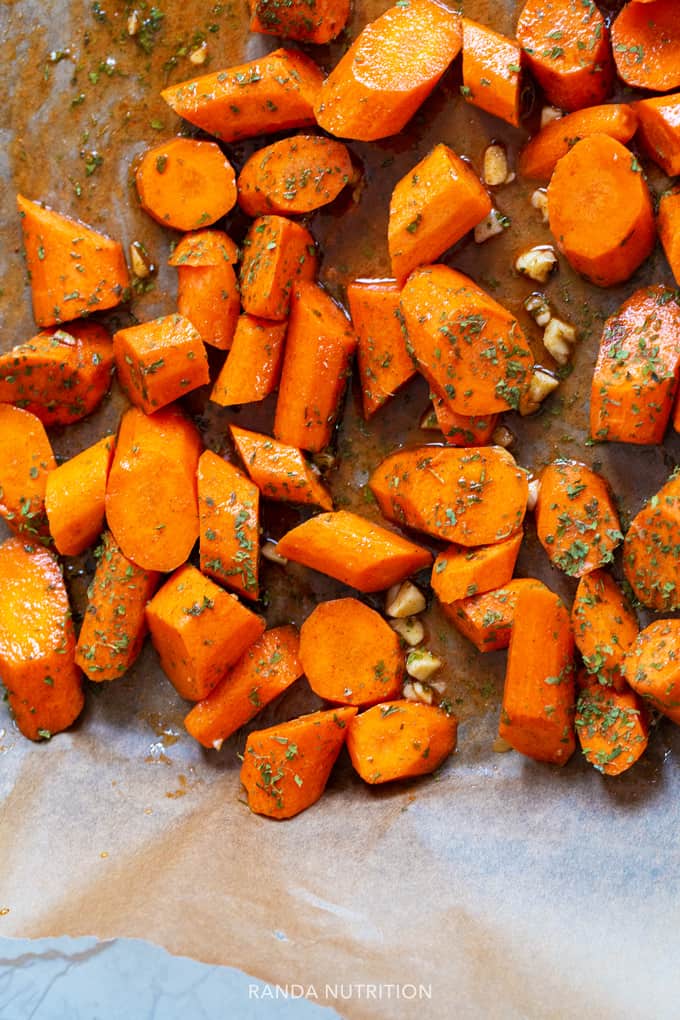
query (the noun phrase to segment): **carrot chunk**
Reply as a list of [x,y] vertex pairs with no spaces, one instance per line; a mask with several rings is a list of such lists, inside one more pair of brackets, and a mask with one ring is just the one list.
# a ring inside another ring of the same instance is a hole
[[268,34],[309,43],[324,44],[335,38],[345,27],[350,11],[350,0],[313,0],[312,4],[305,0],[250,0],[251,19],[250,24],[250,32]]
[[462,93],[468,102],[493,115],[498,117],[515,126],[519,126],[520,118],[521,78],[522,52],[517,42],[467,18],[462,18],[463,44],[463,84]]
[[432,398],[435,419],[446,443],[453,446],[464,447],[488,445],[498,422],[498,414],[479,416],[473,416],[463,415],[451,409],[443,398],[433,393]]
[[635,102],[632,107],[638,119],[637,139],[645,153],[659,165],[669,177],[680,175],[680,92],[672,95],[656,97]]
[[76,220],[61,215],[43,205],[18,195],[17,202],[20,213],[27,267],[31,282],[31,294],[35,321],[42,327],[70,321],[84,315],[114,307],[125,300],[130,281],[122,247],[119,243]]
[[656,620],[641,631],[626,653],[623,661],[622,670],[625,679],[632,688],[655,708],[675,722],[680,724],[680,620],[674,619]]
[[676,282],[680,285],[680,191],[669,191],[662,195],[659,204],[657,227],[660,239],[670,267]]
[[48,473],[46,482],[45,503],[50,532],[58,553],[73,557],[83,551],[99,537],[104,527],[106,485],[115,444],[113,437],[105,437]]
[[627,599],[612,577],[605,570],[596,570],[580,579],[571,613],[572,625],[576,644],[583,657],[585,668],[601,685],[615,687],[618,691],[623,689],[620,668],[626,651],[635,640],[639,630],[636,616]]
[[45,494],[48,474],[56,465],[51,446],[42,424],[39,419],[27,411],[5,404],[0,404],[0,515],[14,533],[27,539],[38,536],[47,537],[49,532],[45,510]]
[[259,488],[234,466],[208,449],[199,458],[197,475],[200,528],[200,562],[201,570],[247,598],[258,599],[259,502]]
[[287,317],[291,293],[296,282],[315,279],[317,264],[313,237],[303,226],[280,216],[264,216],[254,221],[246,235],[240,276],[241,298],[244,311],[250,314],[272,320],[282,320]]
[[210,225],[228,213],[235,205],[237,197],[235,175],[232,166],[215,143],[178,137],[146,151],[136,168],[135,179],[138,196],[142,208],[162,225],[185,231]]
[[239,248],[226,232],[215,229],[206,229],[187,232],[174,247],[168,260],[168,264],[179,269],[183,267],[194,268],[209,268],[227,264],[232,265],[237,263],[239,259]]
[[472,549],[450,546],[435,559],[431,579],[431,585],[439,600],[444,603],[451,603],[478,594],[500,588],[511,580],[523,536],[520,531],[504,541]]
[[246,161],[237,181],[239,204],[246,214],[253,217],[272,213],[286,215],[309,213],[333,201],[354,175],[349,152],[342,143],[317,135],[297,135],[276,142],[256,152]]
[[589,684],[581,691],[577,702],[575,722],[577,736],[586,760],[604,775],[617,776],[630,768],[641,756],[647,748],[649,728],[648,713],[643,703],[636,693],[629,689],[617,691],[602,687],[597,684]]
[[543,180],[549,180],[558,162],[577,141],[595,134],[604,134],[624,144],[632,138],[638,126],[639,104],[630,105],[613,103],[585,108],[550,122],[537,133],[522,150],[518,166],[521,177]]
[[625,575],[635,595],[643,605],[658,612],[680,610],[680,480],[680,475],[675,471],[663,486],[634,518],[626,534],[623,551],[623,563]]
[[650,3],[631,2],[624,7],[613,22],[611,31],[615,63],[619,77],[628,85],[664,93],[680,86],[680,11],[675,0],[655,0]]
[[264,400],[275,388],[279,379],[287,322],[275,322],[245,313],[238,318],[229,354],[214,384],[210,397],[213,402],[223,406],[231,406]]
[[442,608],[445,614],[458,630],[475,645],[480,652],[500,650],[508,647],[512,630],[518,598],[525,589],[538,586],[545,587],[541,582],[533,579],[518,578],[510,581],[502,587],[495,590],[472,596],[450,603],[442,603]]
[[240,298],[237,279],[233,266],[238,259],[238,248],[225,232],[214,230],[205,230],[188,234],[178,243],[167,263],[178,269],[178,283],[177,304],[180,315],[189,320],[198,331],[203,342],[222,350],[230,349],[240,310]]
[[437,707],[405,700],[395,700],[381,703],[353,718],[348,727],[347,746],[353,766],[364,781],[373,784],[412,778],[435,771],[455,749],[457,737],[457,718]]
[[326,510],[333,510],[331,495],[319,480],[317,471],[308,463],[299,449],[279,442],[266,436],[231,425],[230,430],[232,438],[246,470],[263,496],[273,500],[318,506]]

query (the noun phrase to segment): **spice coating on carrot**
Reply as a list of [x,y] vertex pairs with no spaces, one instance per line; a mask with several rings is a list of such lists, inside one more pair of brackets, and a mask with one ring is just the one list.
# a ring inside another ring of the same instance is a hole
[[212,388],[210,400],[222,406],[231,406],[259,401],[269,395],[275,388],[279,379],[287,326],[287,322],[275,322],[245,313],[238,318],[228,356]]
[[629,648],[623,661],[622,671],[628,684],[654,707],[675,722],[680,724],[680,619],[656,620],[641,631],[633,645]]
[[177,314],[167,316],[120,330],[115,333],[113,344],[118,377],[121,385],[129,399],[146,413],[151,414],[196,388],[209,382],[207,355],[200,336],[190,321]]
[[640,104],[630,105],[614,103],[588,107],[548,123],[533,137],[521,151],[518,167],[521,177],[543,180],[549,180],[557,163],[577,141],[595,134],[605,134],[624,144],[632,138],[638,126],[637,112]]
[[480,652],[500,650],[508,647],[518,598],[525,589],[538,586],[545,587],[542,582],[532,579],[519,578],[510,581],[502,587],[495,590],[465,598],[449,604],[441,603],[446,616],[463,635],[471,641]]
[[633,519],[626,534],[623,551],[623,563],[625,575],[635,595],[643,605],[658,612],[673,611],[680,608],[680,474],[676,471]]
[[49,440],[39,419],[28,412],[8,404],[0,404],[0,515],[14,533],[28,539],[49,535],[45,508],[45,495],[48,473],[57,467]]
[[335,38],[345,27],[350,11],[350,0],[288,0],[250,0],[251,19],[250,24],[250,32],[268,34],[309,43],[324,44]]
[[259,520],[259,491],[256,485],[239,470],[210,450],[205,450],[199,459],[197,476],[200,529],[200,560],[201,570],[230,588],[250,599],[257,599],[259,593],[258,582]]
[[244,312],[267,319],[279,321],[287,318],[290,299],[294,285],[299,281],[313,280],[316,274],[317,264],[313,237],[303,226],[280,216],[264,216],[255,220],[249,229],[244,242],[240,278],[241,298]]
[[637,139],[645,153],[659,165],[669,177],[680,175],[680,94],[676,93],[672,95],[656,97],[635,102],[632,106],[638,119]]
[[583,657],[584,664],[588,673],[604,686],[613,686],[618,690],[622,689],[620,669],[626,651],[635,640],[639,631],[637,619],[633,610],[623,593],[612,577],[605,570],[596,570],[580,579],[571,612],[572,625],[576,644]]
[[251,217],[274,213],[289,215],[309,213],[333,201],[353,177],[353,171],[349,152],[341,142],[315,135],[297,135],[276,142],[255,152],[246,162],[237,180],[239,206]]
[[135,181],[140,203],[143,209],[162,225],[184,231],[188,231],[210,225],[228,213],[236,203],[236,185],[234,171],[229,162],[215,143],[179,137],[152,148],[145,153],[136,168]]
[[237,278],[233,266],[238,259],[238,248],[225,232],[215,230],[204,230],[186,235],[175,248],[167,263],[178,269],[177,307],[180,315],[189,320],[198,331],[203,342],[219,349],[226,350],[231,346],[240,310],[240,298]]
[[114,437],[105,437],[49,472],[46,483],[45,506],[51,536],[58,552],[63,555],[74,556],[83,551],[99,537],[104,527],[106,483],[115,445]]
[[627,771],[641,756],[647,748],[649,728],[648,714],[644,704],[635,692],[629,689],[617,691],[590,684],[581,691],[577,702],[575,721],[577,735],[586,760],[604,775],[615,776]]
[[299,449],[279,442],[266,436],[231,425],[230,432],[237,450],[247,472],[263,496],[273,500],[318,506],[326,510],[333,510],[332,496],[321,483],[313,466],[308,463]]
[[347,296],[353,326],[358,342],[358,364],[361,386],[364,418],[369,419],[403,385],[415,375],[413,363],[406,349],[399,317],[399,303],[401,290],[394,280],[354,280],[347,288]]
[[434,563],[430,582],[433,590],[440,602],[451,603],[478,594],[500,588],[511,580],[523,536],[523,532],[519,531],[514,535],[501,542],[472,549],[451,546],[438,555]]
[[434,772],[455,749],[457,737],[457,718],[437,707],[405,700],[393,700],[381,703],[354,717],[348,726],[347,747],[354,768],[366,783],[375,784],[412,778]]
[[467,18],[462,18],[463,44],[463,85],[461,91],[466,101],[515,126],[519,126],[520,114],[522,56],[521,49],[517,42]]
[[655,0],[651,3],[629,2],[620,12],[613,22],[611,31],[614,56],[619,76],[626,84],[659,92],[666,92],[680,85],[680,11],[675,0]]

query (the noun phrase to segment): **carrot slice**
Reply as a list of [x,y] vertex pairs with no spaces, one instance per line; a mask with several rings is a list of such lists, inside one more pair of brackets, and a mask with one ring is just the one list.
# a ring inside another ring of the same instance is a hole
[[417,777],[435,771],[455,749],[457,737],[457,718],[437,707],[405,700],[394,700],[378,704],[352,719],[348,726],[347,747],[354,768],[366,783],[375,784]]
[[146,606],[146,617],[153,644],[159,655],[162,668],[181,697],[195,702],[205,698],[225,676],[226,672],[263,633],[265,626],[263,619],[241,605],[235,595],[230,595],[190,564],[185,564],[171,576]]
[[402,450],[387,457],[372,474],[369,483],[382,512],[388,519],[445,540],[467,546],[485,545],[499,542],[520,531],[526,508],[528,486],[526,473],[518,467],[510,454],[502,448],[457,449],[427,446]]
[[221,682],[203,699],[195,704],[184,720],[185,726],[190,735],[205,747],[220,750],[223,742],[249,721],[268,704],[291,686],[302,674],[302,667],[298,657],[299,643],[298,633],[294,627],[287,625],[266,630],[233,666]]
[[288,0],[284,3],[279,0],[250,0],[251,19],[250,24],[250,32],[268,34],[309,43],[324,44],[335,38],[345,27],[350,11],[350,0],[314,0],[313,5],[307,0]]
[[672,95],[656,97],[635,102],[632,107],[638,119],[637,139],[643,151],[661,167],[669,177],[680,175],[680,92]]
[[323,129],[336,136],[367,141],[395,134],[402,129],[430,93],[460,50],[462,42],[460,20],[452,11],[431,0],[410,0],[406,6],[393,6],[365,27],[322,85],[315,103],[316,119]]
[[206,229],[187,232],[174,247],[168,260],[168,264],[179,269],[183,267],[196,268],[212,268],[226,264],[233,265],[239,261],[239,248],[226,232],[215,229]]
[[345,511],[316,515],[285,534],[276,544],[279,554],[293,561],[321,572],[363,592],[381,591],[423,568],[431,565],[432,557],[428,551],[389,531],[355,514]]
[[346,290],[353,327],[358,341],[358,364],[361,383],[364,419],[369,419],[395,392],[415,375],[415,368],[406,348],[400,321],[399,304],[401,290],[394,280],[379,280],[359,279],[352,282]]
[[476,174],[452,149],[441,142],[396,184],[391,197],[388,228],[388,243],[393,275],[401,282],[419,265],[431,263],[488,215],[492,206],[491,200]]
[[349,151],[342,143],[317,135],[297,135],[276,142],[256,152],[246,161],[237,181],[239,204],[246,214],[253,217],[274,213],[285,215],[309,213],[333,201],[352,178],[353,172]]
[[605,570],[596,570],[580,579],[571,613],[572,625],[576,644],[583,657],[586,670],[602,685],[623,689],[620,668],[626,651],[635,640],[639,630],[636,616],[627,599],[612,577]]
[[142,157],[135,171],[135,182],[141,207],[158,222],[165,226],[187,231],[212,224],[231,210],[236,202],[236,182],[232,166],[215,143],[179,137],[147,150]]
[[315,279],[317,264],[313,237],[304,227],[290,220],[277,216],[266,216],[253,221],[244,241],[244,252],[240,276],[241,298],[244,311],[250,314],[273,320],[282,320],[287,317],[291,293],[296,282]]
[[128,398],[146,413],[151,414],[196,388],[209,382],[207,355],[199,334],[190,321],[177,314],[167,316],[117,331],[114,335],[114,352],[119,381]]
[[194,426],[175,408],[167,408],[149,417],[136,408],[131,408],[122,416],[113,463],[109,475],[106,498],[106,514],[109,527],[122,551],[132,562],[145,569],[166,572],[173,570],[186,560],[199,534],[196,473],[201,446],[200,436]]
[[319,506],[326,510],[333,510],[332,496],[319,480],[316,470],[307,462],[299,449],[281,443],[269,437],[231,425],[230,430],[232,438],[246,470],[263,495],[272,500]]
[[680,610],[680,559],[677,554],[680,543],[680,474],[676,471],[633,519],[626,535],[623,551],[623,563],[625,575],[635,595],[643,605],[659,612]]
[[178,283],[177,304],[180,315],[189,320],[198,331],[203,342],[222,350],[227,350],[231,346],[240,310],[240,298],[237,280],[233,265],[238,259],[238,249],[225,232],[214,230],[204,230],[186,235],[175,248],[167,263],[178,269]]
[[214,384],[210,397],[211,401],[222,406],[231,406],[264,400],[275,388],[279,379],[287,322],[273,322],[245,313],[238,318],[229,354]]
[[155,571],[147,571],[137,566],[124,555],[109,532],[104,532],[102,542],[95,553],[97,564],[92,582],[88,590],[88,602],[76,648],[76,662],[91,681],[99,682],[110,681],[120,677],[132,666],[141,651],[147,630],[145,608],[158,586],[161,575]]
[[557,120],[551,121],[530,140],[521,152],[518,166],[520,177],[544,180],[549,180],[558,162],[577,141],[595,134],[605,134],[624,144],[631,140],[638,126],[639,104],[630,105],[614,103],[579,110]]
[[48,473],[46,482],[45,503],[50,533],[58,552],[63,555],[74,556],[83,551],[99,537],[104,527],[106,485],[115,444],[113,437],[105,437]]
[[441,603],[451,603],[481,593],[497,589],[509,582],[512,576],[522,540],[524,534],[520,531],[504,541],[488,546],[471,549],[451,546],[437,556],[434,564],[431,579],[431,586]]
[[41,204],[17,195],[17,204],[20,212],[27,268],[29,274],[34,318],[40,327],[53,325],[114,307],[126,299],[130,281],[122,247],[119,243],[76,220],[61,215]]
[[462,18],[463,44],[463,85],[461,92],[469,103],[515,126],[520,126],[521,68],[522,56],[521,49],[517,42],[467,18]]
[[680,191],[669,191],[662,195],[659,204],[657,227],[661,242],[676,283],[680,284]]
[[11,711],[21,732],[31,740],[47,739],[71,725],[81,712],[84,702],[80,672],[74,662],[75,639],[67,593],[57,560],[48,550],[27,545],[20,538],[11,538],[0,545],[0,576],[2,587],[2,612],[0,616],[0,671]]
[[494,433],[498,420],[498,414],[472,417],[453,411],[442,397],[432,393],[433,411],[437,423],[447,444],[460,447],[481,446],[488,445]]
[[57,467],[49,440],[39,419],[27,411],[5,404],[0,404],[0,515],[14,533],[28,539],[39,536],[47,537],[49,532],[45,510],[45,495],[48,473]]
[[586,760],[604,775],[618,776],[630,768],[643,754],[648,745],[649,722],[647,710],[638,695],[630,689],[619,691],[603,688],[597,684],[589,684],[581,692],[577,701],[575,722],[577,735]]
[[642,630],[625,655],[622,667],[624,678],[635,691],[655,708],[676,723],[680,723],[680,619],[656,620]]
[[655,0],[651,3],[641,4],[637,2],[629,3],[622,9],[614,21],[611,29],[614,57],[619,77],[628,85],[664,93],[680,86],[680,11],[675,0]]
[[655,225],[650,195],[638,161],[619,141],[602,134],[587,137],[577,142],[557,164],[548,188],[548,210],[550,227],[559,249],[567,258],[574,269],[598,286],[606,287],[627,280],[652,251],[655,241]]
[[259,489],[242,472],[210,450],[205,450],[199,459],[197,476],[200,529],[200,569],[230,588],[250,599],[258,599],[259,501]]
[[345,741],[348,724],[358,710],[352,707],[341,707],[333,710],[316,712],[267,729],[253,732],[248,736],[240,777],[247,793],[249,808],[255,813],[278,819],[290,818],[311,806],[320,798],[325,788],[333,766]]
[[501,588],[469,597],[450,603],[442,603],[443,611],[459,632],[469,639],[480,652],[500,650],[508,647],[512,630],[518,598],[526,588],[545,587],[541,582],[531,579],[518,578],[510,581]]

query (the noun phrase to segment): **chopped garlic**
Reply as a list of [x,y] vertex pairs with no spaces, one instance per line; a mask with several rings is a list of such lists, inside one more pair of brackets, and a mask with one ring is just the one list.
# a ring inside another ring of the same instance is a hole
[[494,236],[501,234],[509,225],[508,219],[501,213],[497,209],[493,208],[486,218],[479,223],[474,229],[474,239],[476,243],[480,244],[485,242]]
[[415,648],[407,655],[406,664],[406,670],[409,676],[416,680],[422,681],[426,681],[442,667],[442,661],[428,650],[424,648]]
[[215,750],[220,751],[224,741],[223,738],[220,738],[213,741],[212,745]]
[[433,701],[433,692],[431,688],[417,681],[406,683],[403,688],[403,697],[407,700],[432,705]]
[[130,257],[133,274],[139,279],[146,279],[154,272],[154,266],[143,244],[139,241],[135,241],[130,244]]
[[504,425],[499,425],[493,431],[491,439],[492,445],[499,446],[506,449],[512,446],[515,441],[515,437],[511,430]]
[[551,245],[541,245],[532,248],[524,252],[516,259],[515,268],[518,272],[539,283],[546,283],[557,265],[558,260],[554,250]]
[[385,610],[387,615],[394,618],[406,618],[422,612],[426,607],[426,599],[422,592],[411,581],[405,581],[400,584],[393,585],[387,592]]
[[504,147],[498,143],[493,143],[486,148],[483,158],[483,178],[485,183],[489,186],[498,186],[507,182],[509,174],[507,156]]
[[549,221],[548,208],[548,202],[547,189],[539,188],[533,192],[531,199],[531,203],[533,207],[542,214],[543,222],[547,223]]
[[281,566],[287,565],[288,559],[278,554],[276,543],[269,541],[264,543],[261,549],[262,556],[266,559]]
[[141,25],[139,13],[137,10],[133,10],[127,20],[127,31],[129,36],[134,37],[139,31]]
[[195,65],[201,65],[205,63],[208,53],[207,44],[204,40],[200,45],[189,54],[189,61]]
[[536,477],[531,477],[528,484],[527,510],[533,511],[536,506],[540,490],[540,480]]
[[391,627],[409,646],[414,647],[422,643],[424,639],[425,633],[423,625],[417,617],[412,616],[404,618],[396,618],[389,621]]
[[329,472],[336,466],[337,460],[336,456],[329,450],[321,450],[313,455],[312,459],[315,467],[323,474]]
[[544,328],[548,325],[552,317],[552,311],[549,303],[545,295],[539,292],[534,292],[526,298],[523,304],[525,309],[531,316],[539,327]]
[[542,108],[541,112],[540,125],[542,129],[552,122],[560,119],[564,116],[564,112],[560,109],[553,106],[547,105]]
[[566,365],[571,357],[573,345],[576,343],[577,337],[576,331],[573,326],[559,319],[552,317],[544,332],[543,341],[544,346],[559,365]]
[[520,407],[520,414],[524,416],[532,414],[538,411],[542,403],[559,385],[559,380],[552,374],[543,368],[535,367],[532,376],[528,392],[522,401]]

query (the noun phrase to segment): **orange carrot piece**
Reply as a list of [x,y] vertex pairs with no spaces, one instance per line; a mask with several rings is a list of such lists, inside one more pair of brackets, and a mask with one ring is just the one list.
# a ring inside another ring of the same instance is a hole
[[222,743],[249,721],[268,704],[291,686],[302,674],[302,667],[298,657],[299,641],[297,630],[288,624],[265,631],[233,666],[221,682],[203,699],[195,704],[184,720],[185,726],[190,735],[205,747],[220,750]]
[[236,596],[227,593],[190,564],[185,564],[169,578],[146,606],[146,617],[152,641],[159,655],[162,668],[181,697],[193,701],[199,701],[206,697],[224,677],[227,671],[264,632],[264,620],[240,604]]
[[214,230],[205,230],[188,234],[178,243],[167,263],[178,269],[178,283],[177,304],[180,315],[189,320],[198,331],[203,342],[222,350],[227,350],[231,346],[240,310],[240,298],[237,279],[233,266],[238,259],[238,248],[225,232]]
[[196,475],[201,443],[197,430],[177,409],[170,407],[150,416],[133,407],[122,415],[113,463],[109,475],[106,498],[106,514],[109,527],[122,551],[134,563],[143,569],[170,572],[186,560],[199,534]]
[[394,280],[354,280],[347,288],[347,296],[353,326],[358,342],[358,365],[361,384],[364,419],[369,419],[395,392],[415,375],[415,368],[406,348],[399,316],[399,303],[401,290]]
[[506,540],[489,546],[467,549],[452,545],[438,555],[435,561],[431,577],[431,586],[441,603],[450,603],[501,587],[511,580],[523,536],[520,531]]
[[588,136],[577,142],[557,164],[548,188],[548,210],[550,226],[558,248],[566,257],[574,269],[598,286],[606,287],[627,280],[653,250],[656,233],[650,194],[637,159],[619,141],[601,134]]
[[680,543],[680,474],[676,471],[633,519],[626,534],[623,550],[623,563],[625,575],[635,595],[643,605],[658,612],[674,611],[680,609],[680,559],[677,553]]
[[45,507],[45,495],[48,473],[55,468],[56,464],[50,443],[42,424],[33,414],[8,404],[0,404],[0,515],[14,533],[27,539],[38,536],[48,537],[48,528]]
[[114,438],[109,435],[49,472],[46,483],[45,506],[50,532],[57,550],[61,555],[74,556],[83,551],[99,537],[104,527],[106,485],[115,444]]
[[664,437],[680,375],[680,307],[672,292],[663,286],[638,289],[605,324],[591,388],[590,411],[590,430],[593,439],[640,444],[662,443]]
[[323,129],[336,136],[367,141],[398,134],[435,87],[443,74],[460,51],[462,39],[460,20],[452,11],[431,0],[409,0],[408,6],[395,5],[365,27],[322,85],[315,103],[316,120]]
[[389,520],[422,531],[435,537],[466,546],[488,545],[502,541],[520,530],[526,509],[528,485],[526,472],[518,467],[510,454],[502,448],[459,449],[427,446],[401,450],[382,461],[368,481],[384,516]]
[[215,143],[187,138],[177,137],[146,151],[136,168],[135,181],[141,207],[159,223],[185,232],[210,225],[228,213],[236,203],[236,184],[234,171],[230,163]]
[[519,17],[516,34],[531,72],[543,89],[549,101],[561,109],[571,111],[601,103],[611,90],[614,74],[608,30],[601,12],[594,3],[576,3],[571,0],[526,0]]
[[623,689],[620,667],[627,650],[637,637],[639,630],[636,616],[627,599],[612,577],[605,570],[596,570],[580,579],[571,612],[572,625],[576,644],[583,657],[585,668],[601,685],[614,687],[619,691]]
[[502,587],[495,590],[465,598],[449,604],[442,602],[442,608],[445,614],[458,630],[475,645],[480,652],[500,650],[508,647],[512,630],[518,598],[525,589],[538,586],[545,587],[541,582],[533,579],[518,578],[510,581]]
[[239,248],[226,232],[215,229],[206,229],[187,232],[174,247],[168,260],[168,264],[179,269],[183,267],[196,268],[209,268],[227,264],[232,265],[237,263],[239,259]]
[[662,195],[659,204],[657,226],[660,239],[670,267],[676,282],[680,285],[680,191],[669,191]]
[[256,485],[234,466],[209,450],[205,450],[199,459],[197,476],[200,529],[200,566],[202,571],[249,599],[258,599],[259,503],[259,491]]
[[680,723],[680,620],[674,619],[656,620],[642,630],[625,655],[622,667],[624,678],[635,691],[655,708],[676,723]]
[[114,307],[126,298],[130,281],[122,247],[119,243],[76,220],[61,215],[43,205],[18,195],[17,202],[20,214],[26,257],[26,264],[31,282],[31,291],[34,319],[42,327],[67,322],[82,316]]
[[432,563],[432,556],[427,550],[355,514],[345,511],[316,515],[285,534],[277,543],[277,552],[286,558],[332,577],[362,592],[382,591]]
[[276,142],[255,152],[246,162],[238,178],[238,202],[245,213],[253,217],[274,213],[285,215],[309,213],[333,201],[354,176],[348,149],[340,142],[316,135],[297,135]]
[[469,103],[518,127],[520,120],[521,78],[522,51],[517,42],[467,18],[462,18],[463,46],[463,85],[461,92]]
[[263,730],[251,732],[248,737],[240,775],[241,781],[246,790],[250,809],[255,813],[278,819],[290,818],[311,806],[320,798],[325,788],[333,766],[345,741],[348,723],[356,714],[356,707],[340,707],[333,710],[315,712]]
[[238,318],[229,353],[211,391],[210,400],[222,406],[231,406],[256,402],[264,399],[274,390],[279,380],[287,322],[275,322],[245,313]]
[[388,244],[393,275],[402,283],[411,271],[418,266],[431,263],[488,215],[492,206],[491,199],[474,171],[447,146],[440,143],[397,183],[391,196],[388,229]]
[[354,768],[366,783],[375,784],[412,778],[434,772],[455,749],[457,737],[457,718],[437,707],[405,700],[395,700],[381,703],[353,718],[348,726],[347,747]]
[[254,221],[246,235],[240,276],[241,298],[244,311],[252,315],[278,321],[287,318],[291,293],[296,282],[315,279],[317,263],[313,236],[299,224],[279,216],[264,216]]
[[574,645],[568,612],[557,595],[541,585],[523,589],[517,600],[509,647],[499,733],[515,750],[534,759],[564,766],[575,749],[574,718],[575,684],[573,672],[573,657]]
[[67,594],[58,561],[48,550],[27,545],[20,538],[11,538],[0,545],[0,583],[2,590],[2,612],[0,616],[0,672],[12,713],[21,732],[31,740],[47,739],[70,726],[81,712],[84,702],[80,672],[74,662],[75,638]]
[[629,105],[613,103],[585,108],[548,123],[526,144],[521,153],[518,166],[520,177],[542,180],[549,180],[558,162],[577,141],[595,134],[605,134],[624,144],[631,140],[638,126],[638,104]]
[[620,12],[614,21],[611,29],[614,57],[619,77],[628,85],[660,92],[667,92],[680,86],[680,11],[675,0],[655,0],[651,3],[628,3]]
[[97,564],[92,582],[88,590],[88,601],[76,648],[76,662],[91,681],[100,682],[118,679],[132,666],[141,651],[147,630],[145,608],[158,586],[161,575],[155,571],[146,571],[132,563],[119,548],[110,532],[104,532],[101,544],[95,552]]
[[680,175],[680,92],[672,95],[656,97],[635,102],[631,105],[638,119],[637,139],[643,151],[661,167],[669,177]]
[[597,683],[587,685],[580,693],[577,703],[575,720],[576,732],[584,755],[587,761],[603,774],[614,776],[622,774],[638,760],[647,748],[649,728],[648,713],[642,701],[634,691],[628,688],[618,691],[602,687]]
[[347,23],[350,11],[350,0],[316,0],[310,5],[309,0],[287,0],[286,4],[278,0],[250,0],[251,19],[250,24],[250,32],[268,34],[309,43],[324,44],[338,36]]
[[316,452],[328,445],[339,410],[357,341],[345,313],[319,285],[300,281],[295,287],[291,298],[289,322],[274,423],[274,434],[281,441],[297,448]]
[[314,467],[307,462],[299,449],[281,443],[269,437],[231,425],[230,432],[238,453],[248,474],[264,496],[273,500],[318,506],[326,510],[333,510],[332,496],[320,481]]
[[460,414],[452,410],[444,399],[436,394],[432,394],[433,410],[437,424],[447,444],[460,447],[483,446],[489,444],[498,421],[498,414],[473,417]]

